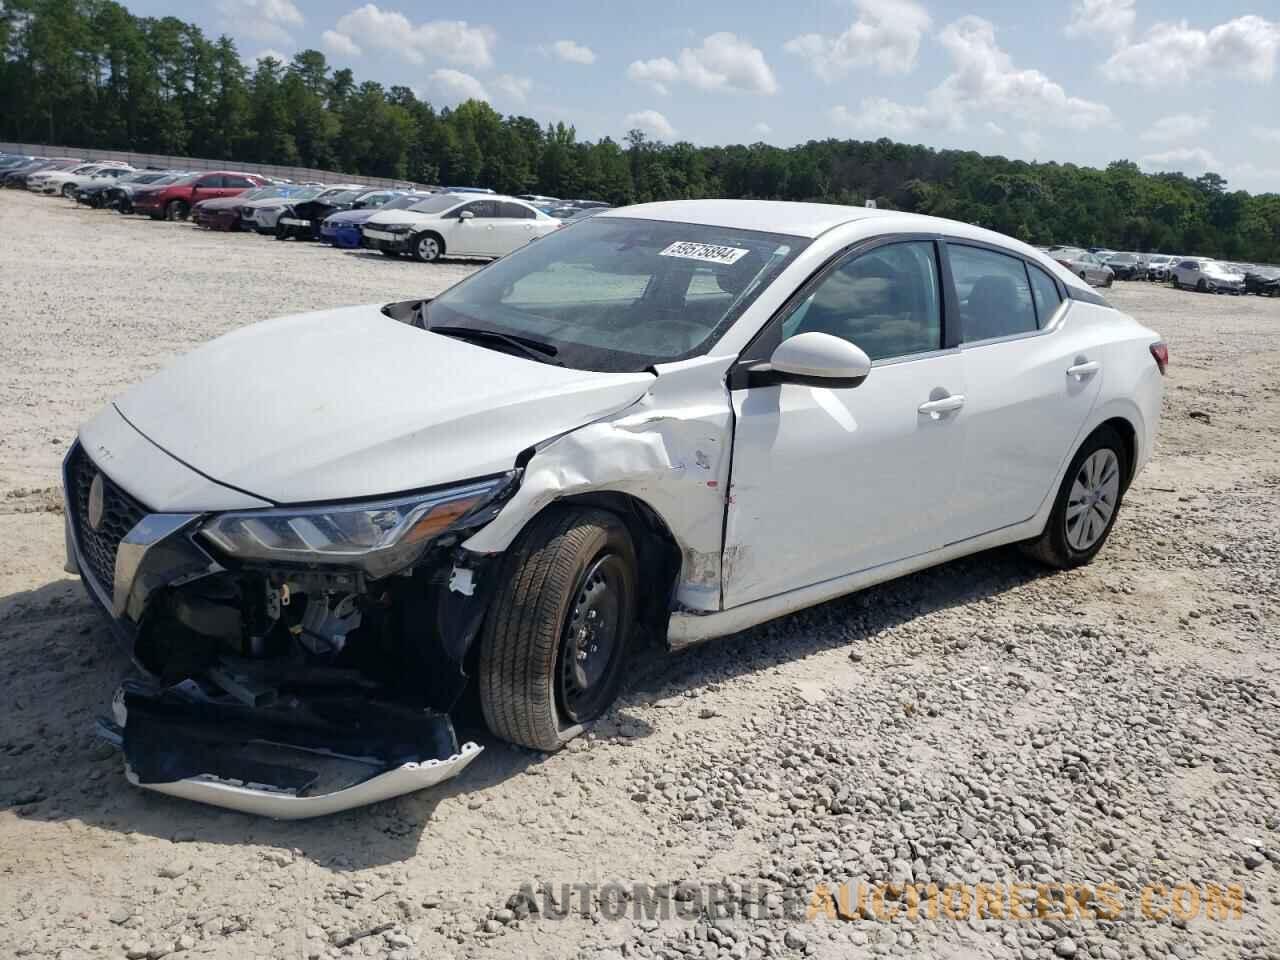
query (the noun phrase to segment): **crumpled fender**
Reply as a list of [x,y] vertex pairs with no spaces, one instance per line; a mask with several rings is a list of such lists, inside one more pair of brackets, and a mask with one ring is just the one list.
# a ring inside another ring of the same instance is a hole
[[537,513],[559,499],[576,494],[606,491],[632,494],[653,509],[667,525],[682,553],[682,568],[677,582],[676,605],[699,611],[719,610],[723,528],[732,448],[732,410],[724,375],[735,358],[710,356],[655,367],[658,376],[640,400],[618,412],[542,443],[526,465],[520,488],[495,519],[462,545],[471,552],[489,554],[504,551]]

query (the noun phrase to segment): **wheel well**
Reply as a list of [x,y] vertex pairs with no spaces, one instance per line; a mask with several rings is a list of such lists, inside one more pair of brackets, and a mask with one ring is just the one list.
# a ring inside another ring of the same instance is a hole
[[626,526],[636,549],[641,598],[640,622],[652,631],[652,635],[662,639],[666,636],[667,623],[675,595],[676,583],[682,564],[682,553],[669,528],[656,511],[638,497],[615,491],[605,491],[569,496],[555,501],[552,506],[589,506],[605,510],[616,515]]
[[415,243],[421,238],[425,236],[430,236],[434,237],[439,245],[441,256],[446,252],[447,246],[444,237],[438,232],[432,229],[427,229],[416,234],[414,238]]
[[1098,425],[1090,436],[1101,430],[1109,428],[1119,435],[1124,445],[1128,470],[1124,485],[1126,489],[1133,478],[1136,466],[1137,454],[1137,445],[1136,430],[1130,421],[1122,417],[1113,417]]

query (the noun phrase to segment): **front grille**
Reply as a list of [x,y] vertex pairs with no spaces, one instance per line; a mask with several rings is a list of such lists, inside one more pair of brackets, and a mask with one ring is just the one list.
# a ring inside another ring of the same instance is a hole
[[99,470],[77,442],[70,454],[66,470],[67,497],[72,514],[73,529],[82,558],[88,570],[82,571],[91,577],[104,595],[110,598],[113,590],[116,555],[120,541],[149,511],[121,489],[103,473],[103,516],[98,530],[91,529],[88,518],[88,505],[91,485]]

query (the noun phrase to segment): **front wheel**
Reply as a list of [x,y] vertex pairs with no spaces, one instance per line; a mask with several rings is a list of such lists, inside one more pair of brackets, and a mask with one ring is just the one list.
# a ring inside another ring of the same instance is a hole
[[187,218],[189,211],[189,207],[184,201],[178,200],[173,200],[168,203],[165,209],[165,219],[172,221],[181,221]]
[[62,187],[61,193],[64,197],[70,199],[74,198],[75,186],[72,184],[67,184]]
[[581,725],[603,715],[616,695],[637,610],[636,561],[634,546],[624,525],[613,514],[595,509],[551,507],[532,521],[507,553],[480,640],[478,680],[482,710],[489,729],[504,740],[534,749],[556,751],[581,731]]
[[1114,429],[1107,427],[1095,431],[1078,450],[1065,474],[1050,517],[1040,537],[1023,545],[1026,551],[1049,566],[1066,569],[1088,563],[1100,550],[1108,537],[1119,511],[1129,471],[1128,456],[1124,443]]
[[438,259],[442,254],[443,250],[440,238],[433,234],[427,233],[419,236],[413,241],[412,250],[414,258],[421,262],[432,262]]

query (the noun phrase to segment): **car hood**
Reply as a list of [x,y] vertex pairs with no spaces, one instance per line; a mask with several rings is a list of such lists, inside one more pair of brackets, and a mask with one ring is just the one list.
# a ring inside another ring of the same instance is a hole
[[251,201],[241,201],[239,206],[251,210],[281,208],[287,205],[298,202],[287,197],[274,197]]
[[391,319],[373,305],[311,313],[253,325],[212,341],[126,393],[115,405],[125,419],[157,446],[214,481],[280,504],[379,496],[509,471],[522,450],[635,403],[655,379],[651,373],[600,373],[562,368],[434,334]]

